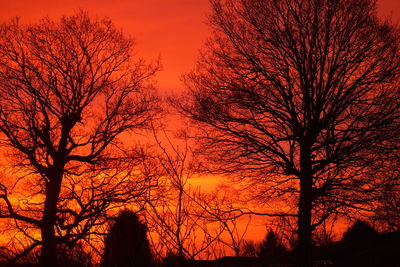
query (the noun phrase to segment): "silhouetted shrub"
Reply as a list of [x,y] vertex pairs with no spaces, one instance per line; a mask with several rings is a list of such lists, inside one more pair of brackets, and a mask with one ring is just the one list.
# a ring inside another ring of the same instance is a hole
[[264,240],[262,242],[259,249],[258,254],[259,257],[264,260],[270,256],[280,254],[286,251],[286,249],[281,240],[276,233],[272,230],[268,230]]
[[140,221],[138,217],[134,212],[125,210],[120,213],[113,223],[105,240],[105,250],[103,260],[103,267],[123,267],[127,266],[132,267],[146,267],[153,266],[152,256],[149,243],[146,235],[147,231],[145,224]]
[[365,246],[369,244],[375,240],[378,235],[378,232],[370,225],[366,222],[359,220],[357,220],[343,235],[342,241],[347,245],[352,247]]
[[250,240],[245,240],[242,244],[240,248],[240,256],[245,257],[257,257],[258,255],[258,251],[260,247],[261,244],[255,242]]
[[168,253],[166,257],[163,259],[162,263],[162,267],[180,267],[186,265],[187,261],[186,263],[187,259],[183,256],[181,255],[177,255],[172,253]]
[[90,267],[94,266],[92,261],[93,257],[93,255],[92,255],[86,251],[81,243],[76,243],[73,247],[66,245],[59,245],[57,248],[58,266],[61,267]]

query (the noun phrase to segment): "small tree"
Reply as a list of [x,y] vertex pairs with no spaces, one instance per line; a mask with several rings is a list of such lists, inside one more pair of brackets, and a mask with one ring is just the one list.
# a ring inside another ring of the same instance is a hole
[[276,234],[273,230],[269,229],[265,237],[265,238],[260,245],[260,247],[258,251],[258,255],[262,260],[268,259],[269,256],[279,254],[285,251],[286,249],[282,242],[281,238]]
[[209,257],[216,251],[212,248],[218,240],[221,233],[225,230],[224,226],[215,227],[215,221],[210,221],[206,209],[201,204],[205,195],[200,192],[199,188],[191,186],[192,179],[196,172],[198,165],[190,152],[189,147],[187,143],[182,151],[170,141],[167,135],[164,136],[167,142],[168,146],[163,146],[156,133],[154,133],[155,141],[161,153],[151,158],[147,158],[143,163],[142,172],[149,177],[155,177],[158,182],[157,187],[153,190],[149,190],[145,209],[146,222],[151,233],[151,243],[153,248],[160,258],[164,258],[165,264],[178,260]]
[[259,248],[257,243],[251,240],[246,240],[242,242],[242,245],[240,249],[240,256],[249,257],[257,257]]
[[[217,189],[213,192],[202,192],[191,185],[199,168],[199,164],[189,149],[186,138],[184,150],[180,150],[167,136],[163,136],[168,144],[168,146],[163,145],[155,132],[155,140],[161,153],[152,157],[147,157],[143,164],[142,172],[153,179],[158,181],[157,187],[149,191],[146,208],[144,213],[150,233],[150,241],[153,248],[160,258],[164,258],[165,263],[180,259],[200,259],[217,258],[231,250],[238,256],[251,220],[251,216],[242,216],[246,214],[234,206],[226,187]],[[241,219],[247,221],[246,225],[239,223]],[[243,229],[239,227],[244,225]]]
[[148,267],[153,265],[152,255],[147,237],[147,229],[144,223],[140,221],[138,216],[134,212],[125,210],[118,215],[113,223],[105,240],[105,246],[103,264],[104,267],[117,267],[121,266],[144,267]]

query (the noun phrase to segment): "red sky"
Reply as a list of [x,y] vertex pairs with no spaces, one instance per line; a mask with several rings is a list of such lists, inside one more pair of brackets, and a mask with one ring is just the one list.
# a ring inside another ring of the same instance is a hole
[[[161,56],[163,70],[157,75],[158,87],[164,91],[176,90],[182,87],[179,77],[193,66],[196,58],[197,52],[209,32],[205,23],[208,6],[208,0],[68,0],[0,0],[0,22],[19,15],[23,22],[34,21],[47,15],[53,18],[57,18],[64,14],[69,15],[80,9],[88,10],[90,15],[102,17],[107,16],[128,35],[136,37],[137,43],[138,55],[148,60],[154,60]],[[400,24],[400,0],[379,0],[380,13],[385,16],[392,16],[395,23]]]
[[[91,16],[108,17],[128,35],[135,37],[137,44],[138,55],[148,60],[156,60],[160,55],[163,69],[157,76],[159,90],[170,92],[181,89],[180,76],[192,68],[196,59],[198,51],[208,34],[208,30],[205,24],[208,7],[208,0],[67,0],[0,0],[0,21],[4,21],[16,16],[20,17],[23,22],[35,21],[45,16],[56,19],[63,15],[69,15],[80,9],[87,10]],[[382,16],[391,16],[394,22],[400,25],[400,0],[378,0],[379,11]],[[259,239],[263,236],[253,230],[253,236],[249,235],[250,239]],[[263,223],[259,223],[258,230],[264,231]]]

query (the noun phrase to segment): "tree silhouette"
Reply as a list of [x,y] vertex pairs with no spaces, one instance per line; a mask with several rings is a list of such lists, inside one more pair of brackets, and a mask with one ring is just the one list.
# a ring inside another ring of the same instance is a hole
[[2,202],[0,217],[15,219],[19,226],[27,225],[25,229],[40,229],[41,239],[27,230],[23,232],[32,243],[22,254],[23,255],[41,245],[41,265],[46,266],[56,266],[56,244],[74,242],[90,234],[91,226],[105,224],[97,220],[114,202],[121,203],[137,195],[139,187],[132,178],[133,170],[118,171],[126,165],[119,158],[121,144],[119,136],[131,129],[145,128],[155,111],[155,100],[151,92],[151,80],[158,67],[149,65],[140,60],[135,61],[132,55],[134,41],[123,36],[108,19],[91,20],[86,12],[81,11],[75,15],[63,18],[56,22],[46,18],[34,25],[21,25],[17,19],[0,26],[0,130],[2,134],[2,144],[10,147],[23,179],[30,183],[29,196],[23,197],[25,205],[18,205],[8,197],[9,182],[1,184]]
[[176,255],[170,252],[163,258],[162,265],[160,266],[165,267],[177,267],[184,266],[187,261],[187,259],[183,256]]
[[253,183],[252,189],[260,189],[260,197],[264,201],[282,199],[290,203],[297,203],[298,213],[283,212],[274,215],[297,216],[298,244],[301,266],[311,266],[312,231],[333,213],[343,212],[347,209],[362,209],[382,187],[381,179],[366,175],[370,171],[371,149],[374,145],[397,136],[399,131],[391,131],[399,126],[399,42],[398,31],[389,24],[378,19],[376,13],[376,1],[370,0],[357,1],[299,0],[211,0],[212,13],[209,19],[214,35],[208,40],[194,71],[184,77],[191,96],[177,104],[185,115],[200,129],[196,137],[202,153],[209,158],[209,168],[215,172],[235,174]]
[[199,188],[191,185],[198,168],[198,164],[186,141],[183,151],[174,144],[165,133],[162,137],[166,139],[167,145],[162,144],[159,136],[154,132],[155,141],[160,152],[144,160],[142,172],[149,177],[155,177],[158,182],[156,187],[149,191],[144,215],[149,229],[151,245],[160,258],[164,258],[164,264],[173,264],[174,260],[181,261],[188,259],[193,260],[198,258],[215,256],[216,252],[215,246],[219,243],[222,233],[228,231],[227,220],[218,220],[210,210],[204,203],[211,204],[216,197],[205,198],[209,195],[201,192]]
[[396,176],[395,183],[390,184],[383,190],[378,203],[373,203],[375,204],[374,209],[375,213],[372,219],[377,222],[384,226],[387,230],[392,231],[400,231],[400,187],[399,182],[400,176]]
[[148,267],[153,265],[152,256],[149,243],[147,237],[147,229],[144,223],[142,223],[134,212],[125,210],[119,214],[113,223],[105,240],[105,249],[103,263],[103,267],[117,267],[121,266],[144,267]]
[[374,212],[374,214],[368,218],[385,230],[394,231],[400,230],[400,138],[392,140],[388,143],[379,144],[378,149],[382,158],[375,161],[377,171],[375,174],[376,177],[380,177],[382,179],[386,179],[385,187],[379,193],[378,201],[371,203],[371,208]]
[[346,243],[351,246],[358,249],[361,247],[367,246],[371,244],[377,237],[378,236],[378,232],[370,225],[366,222],[361,220],[357,220],[351,227],[349,227],[343,235],[342,242]]
[[257,257],[259,250],[258,246],[259,244],[251,240],[244,240],[246,241],[242,242],[242,245],[240,249],[240,256],[247,257]]
[[265,238],[260,245],[259,252],[258,250],[258,255],[261,259],[266,260],[269,256],[278,254],[283,253],[286,249],[284,245],[283,246],[282,241],[279,237],[273,230],[269,229],[265,237]]
[[72,267],[90,267],[94,266],[93,257],[94,256],[86,251],[85,250],[85,246],[81,243],[77,243],[73,248],[69,247],[66,245],[59,245],[57,248],[58,253],[57,254],[59,261],[59,266]]

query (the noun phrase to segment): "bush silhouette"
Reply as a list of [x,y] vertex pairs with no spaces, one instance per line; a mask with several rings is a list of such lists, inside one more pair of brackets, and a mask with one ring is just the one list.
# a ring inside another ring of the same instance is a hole
[[263,260],[265,260],[270,256],[280,254],[286,251],[286,249],[278,235],[272,230],[268,230],[264,240],[262,242],[260,246],[260,248],[258,252],[258,256]]
[[142,223],[134,212],[126,210],[120,213],[113,223],[105,240],[105,248],[103,262],[103,267],[122,267],[126,266],[137,267],[146,267],[153,266],[152,256],[149,243],[147,237],[147,229],[144,223]]
[[368,245],[375,240],[378,235],[378,232],[370,225],[366,222],[359,220],[357,220],[343,235],[342,242],[348,246],[355,247],[353,248],[359,247],[363,247]]
[[168,253],[164,259],[163,259],[161,267],[173,267],[184,266],[186,262],[186,258],[184,256],[175,254],[173,253]]

